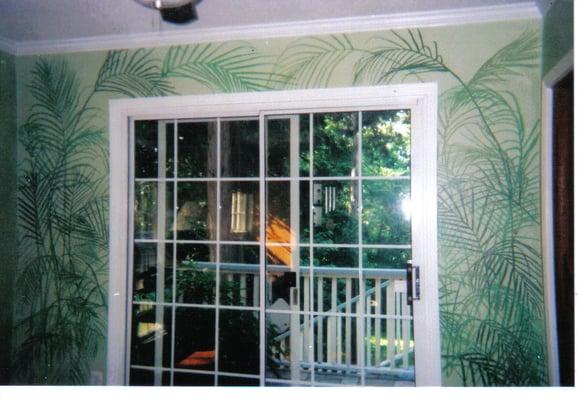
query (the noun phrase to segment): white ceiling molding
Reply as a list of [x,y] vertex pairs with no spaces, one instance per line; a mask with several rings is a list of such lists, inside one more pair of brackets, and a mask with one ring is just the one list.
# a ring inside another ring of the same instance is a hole
[[[534,3],[516,3],[506,5],[396,14],[293,22],[277,23],[224,28],[191,29],[180,31],[106,36],[50,41],[17,42],[12,45],[7,41],[5,45],[7,49],[14,48],[10,52],[17,55],[30,55],[98,51],[112,49],[167,46],[171,45],[236,40],[246,40],[266,38],[361,32],[420,27],[430,27],[540,18],[541,14]],[[3,45],[0,40],[0,49]]]

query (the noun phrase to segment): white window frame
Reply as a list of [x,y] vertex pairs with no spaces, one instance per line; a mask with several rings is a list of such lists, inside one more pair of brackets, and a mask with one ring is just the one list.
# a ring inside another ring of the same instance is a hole
[[412,239],[414,264],[421,265],[421,300],[414,300],[414,330],[423,334],[415,336],[416,386],[441,386],[441,361],[438,288],[437,209],[437,104],[438,88],[436,83],[362,87],[222,94],[130,99],[109,100],[110,193],[109,285],[109,304],[107,350],[107,385],[126,385],[126,333],[128,317],[128,232],[130,218],[128,200],[130,192],[129,171],[130,152],[129,145],[130,120],[135,119],[164,119],[232,117],[278,113],[290,114],[323,109],[375,107],[385,109],[406,107],[412,109]]

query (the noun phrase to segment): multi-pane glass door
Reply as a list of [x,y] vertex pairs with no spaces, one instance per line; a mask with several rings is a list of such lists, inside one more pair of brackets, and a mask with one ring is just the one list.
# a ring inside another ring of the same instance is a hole
[[406,263],[411,257],[410,192],[411,168],[411,110],[356,110],[291,114],[265,114],[243,118],[220,118],[188,120],[142,120],[133,122],[133,223],[131,327],[128,337],[127,377],[130,384],[145,385],[413,385],[415,377],[412,309],[406,301]]

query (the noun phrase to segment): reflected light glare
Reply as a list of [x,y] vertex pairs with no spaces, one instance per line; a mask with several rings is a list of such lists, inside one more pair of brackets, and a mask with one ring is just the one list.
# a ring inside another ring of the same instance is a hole
[[405,219],[410,221],[411,217],[412,207],[411,200],[409,196],[405,196],[401,201],[401,209]]

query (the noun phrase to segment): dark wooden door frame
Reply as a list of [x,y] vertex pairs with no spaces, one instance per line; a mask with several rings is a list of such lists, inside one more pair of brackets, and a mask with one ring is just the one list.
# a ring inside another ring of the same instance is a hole
[[[544,277],[547,345],[547,355],[549,371],[550,384],[557,386],[570,384],[570,379],[566,375],[572,376],[573,372],[564,371],[564,376],[560,371],[559,354],[557,296],[558,287],[555,272],[555,243],[563,240],[555,238],[555,213],[560,206],[554,203],[563,201],[554,198],[555,189],[559,185],[553,174],[558,168],[554,168],[555,158],[553,152],[555,141],[554,112],[556,106],[554,96],[559,82],[573,71],[573,52],[571,51],[550,71],[545,76],[543,82],[543,98],[542,102],[543,110],[542,119],[543,123],[542,146],[542,174],[541,178],[542,190],[542,241]],[[564,360],[563,368],[572,370],[571,363]],[[573,225],[572,215],[565,217],[569,226]],[[572,194],[572,177],[568,185]],[[567,202],[572,210],[572,202],[570,198]],[[565,148],[573,148],[566,144]],[[561,384],[561,375],[563,375],[563,381]],[[570,248],[572,255],[572,244]],[[565,328],[561,327],[561,332]]]

